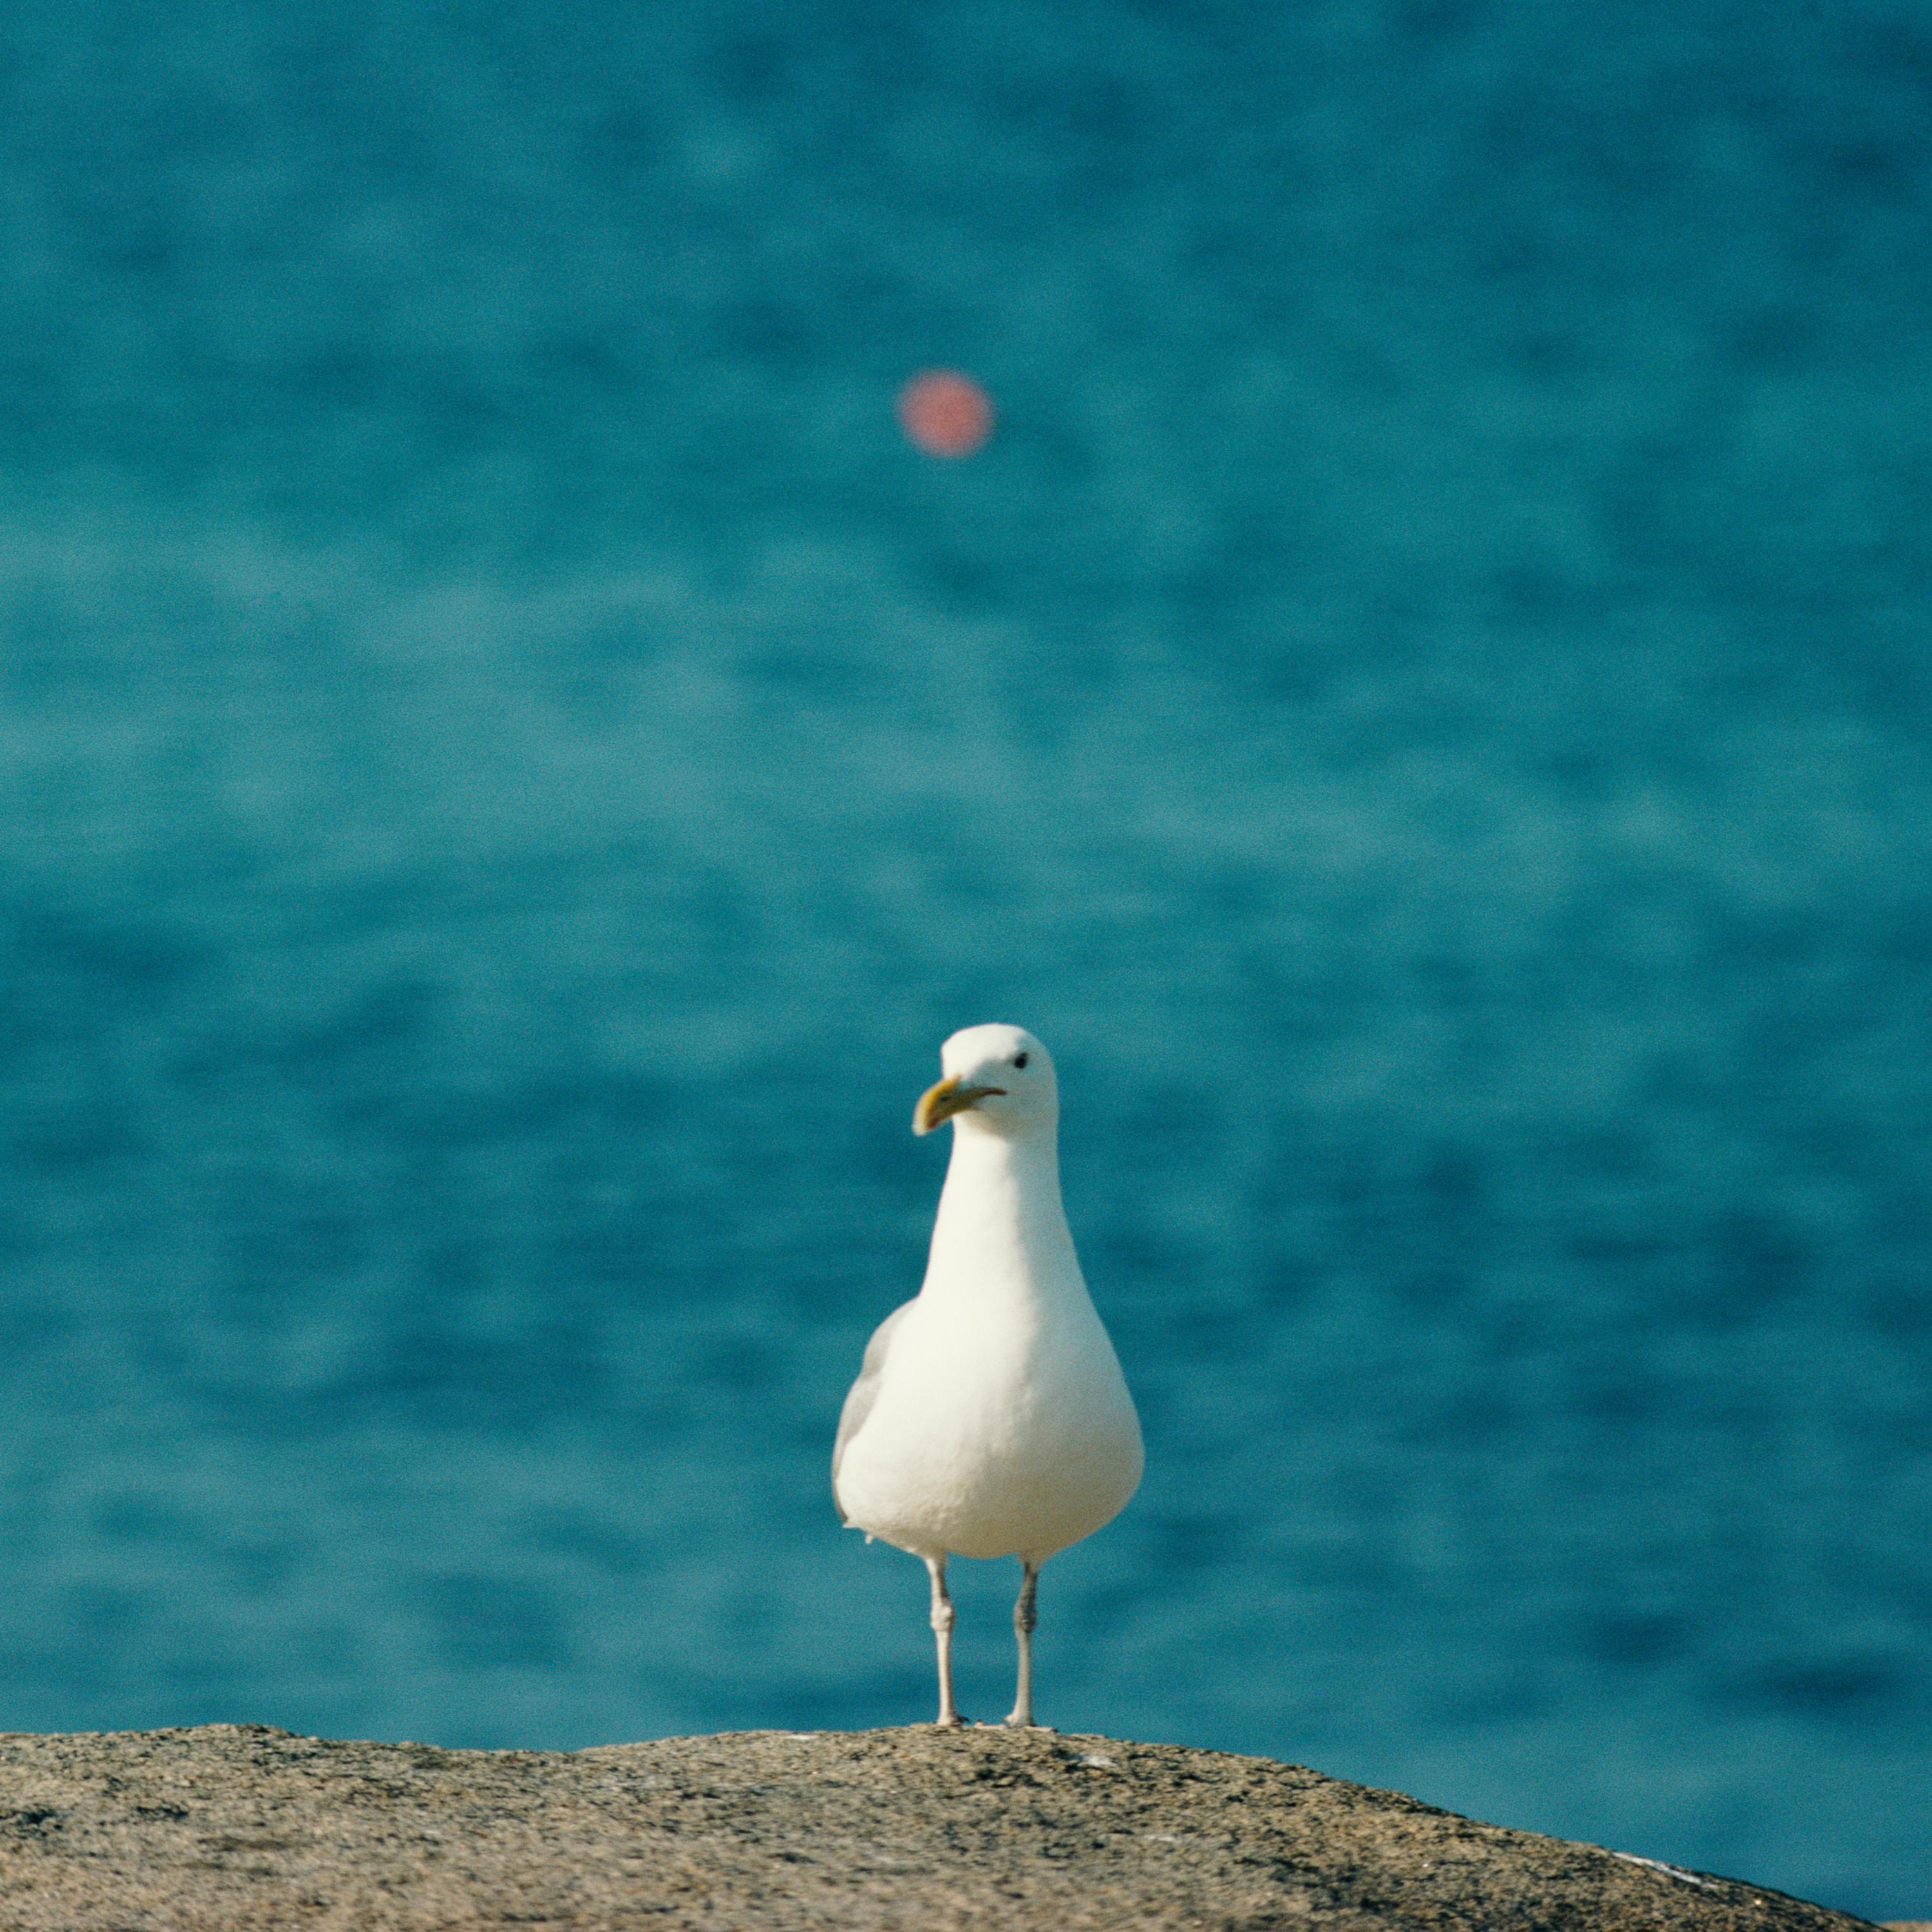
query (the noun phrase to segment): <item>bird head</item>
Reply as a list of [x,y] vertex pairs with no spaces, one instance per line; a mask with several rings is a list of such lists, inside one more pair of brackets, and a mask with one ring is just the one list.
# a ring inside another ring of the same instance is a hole
[[1052,1059],[1037,1039],[1018,1027],[990,1023],[967,1028],[949,1037],[941,1048],[942,1079],[922,1095],[914,1112],[914,1131],[923,1136],[950,1118],[958,1126],[1012,1138],[1053,1127],[1057,1120],[1057,1088]]

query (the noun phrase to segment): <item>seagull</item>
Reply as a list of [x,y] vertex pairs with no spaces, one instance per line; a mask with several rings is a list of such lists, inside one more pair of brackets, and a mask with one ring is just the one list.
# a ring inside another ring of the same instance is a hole
[[841,1414],[832,1464],[833,1496],[843,1522],[923,1559],[930,1575],[941,1728],[959,1727],[950,1660],[954,1610],[945,1575],[949,1557],[1019,1557],[1024,1572],[1013,1616],[1018,1646],[1018,1693],[1007,1725],[1033,1727],[1031,1644],[1038,1570],[1046,1559],[1111,1521],[1135,1492],[1144,1468],[1138,1420],[1113,1348],[1086,1288],[1063,1208],[1058,1172],[1058,1090],[1052,1058],[1035,1036],[1011,1024],[982,1024],[956,1032],[941,1047],[942,1078],[919,1098],[912,1125],[920,1136],[951,1120],[954,1138],[921,1293],[890,1315],[872,1335]]

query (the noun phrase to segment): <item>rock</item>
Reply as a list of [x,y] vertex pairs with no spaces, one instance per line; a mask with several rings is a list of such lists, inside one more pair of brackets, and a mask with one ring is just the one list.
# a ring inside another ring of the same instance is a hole
[[1521,1932],[1842,1932],[1864,1922],[1737,1882],[1462,1818],[1408,1799],[1262,1759],[1083,1736],[992,1730],[728,1734],[559,1753],[476,1751],[308,1738],[260,1726],[0,1738],[0,1924],[8,1932],[238,1932],[238,1928],[1000,1928],[1001,1932],[1210,1928],[1219,1932],[1464,1932],[1490,1926]]

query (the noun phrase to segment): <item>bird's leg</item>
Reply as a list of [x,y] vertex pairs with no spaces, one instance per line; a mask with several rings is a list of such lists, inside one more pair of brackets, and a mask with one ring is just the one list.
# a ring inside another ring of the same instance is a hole
[[1023,1580],[1015,1608],[1013,1618],[1018,1648],[1018,1674],[1016,1700],[1014,1709],[1005,1720],[1006,1725],[1018,1727],[1034,1727],[1032,1706],[1032,1635],[1036,1624],[1035,1600],[1038,1570],[1036,1564],[1023,1558]]
[[946,1582],[946,1556],[926,1558],[932,1581],[931,1623],[935,1634],[940,1701],[937,1724],[940,1728],[958,1728],[962,1721],[954,1703],[950,1652],[956,1611]]

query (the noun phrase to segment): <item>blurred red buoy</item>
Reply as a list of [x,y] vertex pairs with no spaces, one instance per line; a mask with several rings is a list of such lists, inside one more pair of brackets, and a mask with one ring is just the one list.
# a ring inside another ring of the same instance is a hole
[[993,407],[985,390],[968,376],[952,370],[934,370],[916,375],[901,390],[897,404],[899,421],[909,440],[922,451],[937,457],[960,458],[974,453],[987,441],[993,425]]

